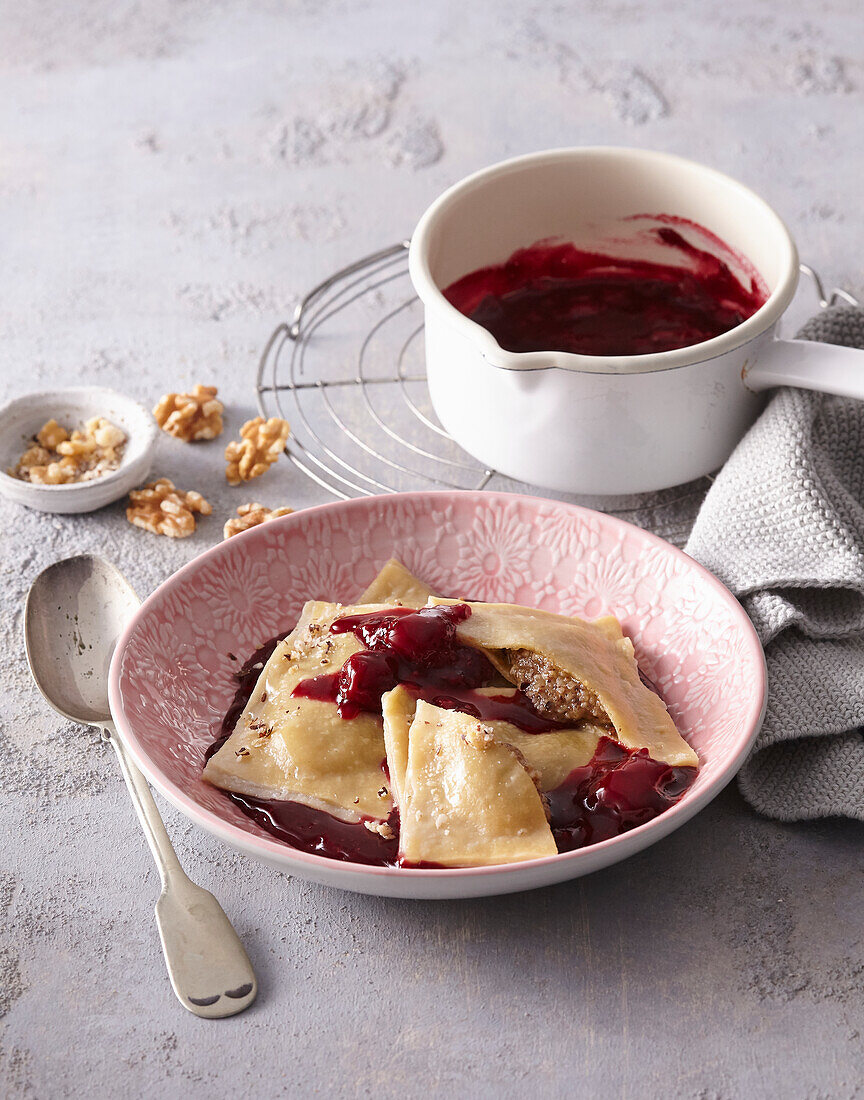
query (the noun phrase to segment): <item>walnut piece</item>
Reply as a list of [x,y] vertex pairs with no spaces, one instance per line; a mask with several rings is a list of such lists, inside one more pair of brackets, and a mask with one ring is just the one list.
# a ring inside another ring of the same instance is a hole
[[82,429],[75,429],[70,433],[53,418],[45,423],[14,467],[8,471],[11,476],[40,485],[57,485],[91,480],[119,468],[126,439],[125,433],[104,417],[94,417],[86,422]]
[[463,735],[463,740],[473,748],[478,749],[485,749],[495,743],[495,739],[494,730],[489,726],[479,723],[471,726]]
[[271,520],[285,515],[292,514],[293,509],[289,507],[281,507],[274,509],[269,509],[257,502],[252,502],[237,507],[237,517],[229,518],[223,529],[223,539],[227,539],[241,532]]
[[57,449],[57,445],[69,438],[69,433],[56,420],[52,418],[44,424],[40,430],[35,436],[35,440],[44,448],[49,451]]
[[216,397],[218,391],[216,387],[197,384],[189,394],[173,393],[164,395],[153,409],[153,414],[160,428],[168,434],[185,442],[212,440],[223,432],[222,414],[225,406]]
[[245,423],[240,429],[241,441],[231,441],[226,448],[225,457],[227,464],[226,477],[230,485],[236,485],[261,475],[275,462],[283,451],[291,428],[286,420],[274,417],[265,421],[263,417],[258,417]]
[[195,513],[210,515],[213,507],[197,492],[178,490],[168,478],[162,478],[128,494],[130,503],[126,510],[126,517],[129,522],[153,533],[173,538],[184,538],[192,534],[196,527]]

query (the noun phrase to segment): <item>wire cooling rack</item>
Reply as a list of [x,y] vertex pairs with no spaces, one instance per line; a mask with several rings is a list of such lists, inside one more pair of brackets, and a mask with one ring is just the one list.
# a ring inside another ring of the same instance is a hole
[[[333,274],[309,292],[297,307],[292,322],[280,324],[268,340],[259,364],[256,383],[258,409],[263,416],[283,416],[293,427],[286,453],[297,468],[332,495],[342,499],[387,492],[433,488],[533,490],[481,464],[459,447],[440,425],[429,402],[423,352],[423,309],[408,280],[408,240],[365,257]],[[844,289],[826,291],[819,276],[808,266],[800,265],[823,308],[841,301],[857,306],[857,300]],[[704,494],[710,479],[651,495],[652,509]],[[624,515],[645,510],[645,496],[590,501],[604,510]]]

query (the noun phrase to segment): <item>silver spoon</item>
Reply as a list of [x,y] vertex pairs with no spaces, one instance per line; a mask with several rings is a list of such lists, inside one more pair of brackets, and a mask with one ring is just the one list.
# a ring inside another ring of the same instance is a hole
[[173,991],[186,1009],[200,1017],[215,1018],[231,1016],[249,1007],[257,995],[257,983],[251,963],[226,914],[212,894],[191,882],[181,867],[144,776],[131,759],[111,720],[107,694],[108,668],[117,639],[140,601],[117,568],[96,556],[84,555],[57,562],[41,573],[30,588],[25,609],[25,647],[30,668],[41,694],[56,711],[68,719],[99,729],[115,750],[132,800],[159,870],[163,888],[154,910]]

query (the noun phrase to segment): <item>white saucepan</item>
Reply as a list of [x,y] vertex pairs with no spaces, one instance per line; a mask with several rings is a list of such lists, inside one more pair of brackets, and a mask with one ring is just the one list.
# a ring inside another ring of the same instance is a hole
[[[775,339],[775,328],[795,293],[799,270],[796,246],[779,216],[752,191],[721,173],[673,155],[626,148],[588,147],[549,151],[516,158],[475,173],[450,188],[425,211],[412,238],[409,256],[411,281],[424,304],[428,382],[433,405],[443,425],[465,449],[487,465],[520,480],[558,490],[586,494],[622,494],[660,489],[690,480],[719,468],[763,407],[767,388],[790,385],[864,399],[864,352],[818,343]],[[552,237],[588,248],[621,235],[621,227],[644,215],[672,215],[705,228],[728,246],[730,255],[742,257],[743,275],[752,264],[770,292],[763,306],[740,325],[719,336],[688,347],[659,353],[623,356],[591,356],[554,351],[513,353],[503,349],[489,332],[450,305],[441,290],[473,270],[504,262],[515,250]]]

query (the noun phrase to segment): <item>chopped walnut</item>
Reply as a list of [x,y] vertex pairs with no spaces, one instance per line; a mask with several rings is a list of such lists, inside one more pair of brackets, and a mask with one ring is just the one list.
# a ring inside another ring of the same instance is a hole
[[68,439],[57,444],[56,449],[57,453],[63,456],[78,459],[92,454],[97,448],[96,439],[91,435],[75,430]]
[[222,434],[224,405],[216,397],[218,391],[216,387],[197,384],[189,394],[173,393],[164,395],[153,409],[153,414],[160,428],[168,434],[187,442],[211,440]]
[[58,444],[68,439],[69,435],[68,431],[60,425],[56,420],[52,418],[44,424],[40,430],[35,436],[35,440],[44,448],[49,451],[57,449]]
[[[117,448],[125,442],[125,434],[122,430],[105,418],[99,417],[87,422],[85,426],[90,432],[98,447],[108,450]],[[62,452],[62,447],[58,447],[58,451]]]
[[97,416],[87,421],[82,428],[69,431],[53,419],[45,423],[21,457],[16,466],[8,471],[10,475],[36,484],[59,485],[92,480],[119,467],[126,439],[125,433],[105,418]]
[[189,537],[196,528],[195,512],[207,516],[213,511],[211,506],[198,492],[178,490],[168,478],[162,478],[147,485],[142,489],[132,491],[129,495],[130,504],[126,511],[127,521],[153,533],[175,538]]
[[227,464],[226,477],[230,485],[236,485],[261,475],[275,462],[283,451],[291,428],[286,420],[275,418],[271,418],[265,421],[263,417],[258,417],[245,423],[240,429],[241,441],[231,441],[226,447],[225,456]]
[[69,484],[75,481],[77,467],[66,465],[55,461],[43,466],[32,466],[26,472],[27,476],[23,478],[34,484],[51,485]]
[[19,467],[23,467],[28,468],[36,466],[43,466],[51,463],[51,452],[44,447],[38,444],[32,444],[22,455],[18,462]]
[[382,822],[371,820],[364,820],[363,823],[367,830],[377,834],[386,840],[393,839],[395,834],[391,826],[386,821]]
[[467,730],[463,735],[463,740],[472,747],[476,749],[485,749],[495,742],[495,734],[492,728],[479,723]]
[[269,509],[257,502],[253,502],[237,507],[237,518],[231,517],[225,524],[223,530],[223,539],[227,539],[241,532],[276,518],[293,513],[293,509],[286,507],[281,507],[274,509]]

